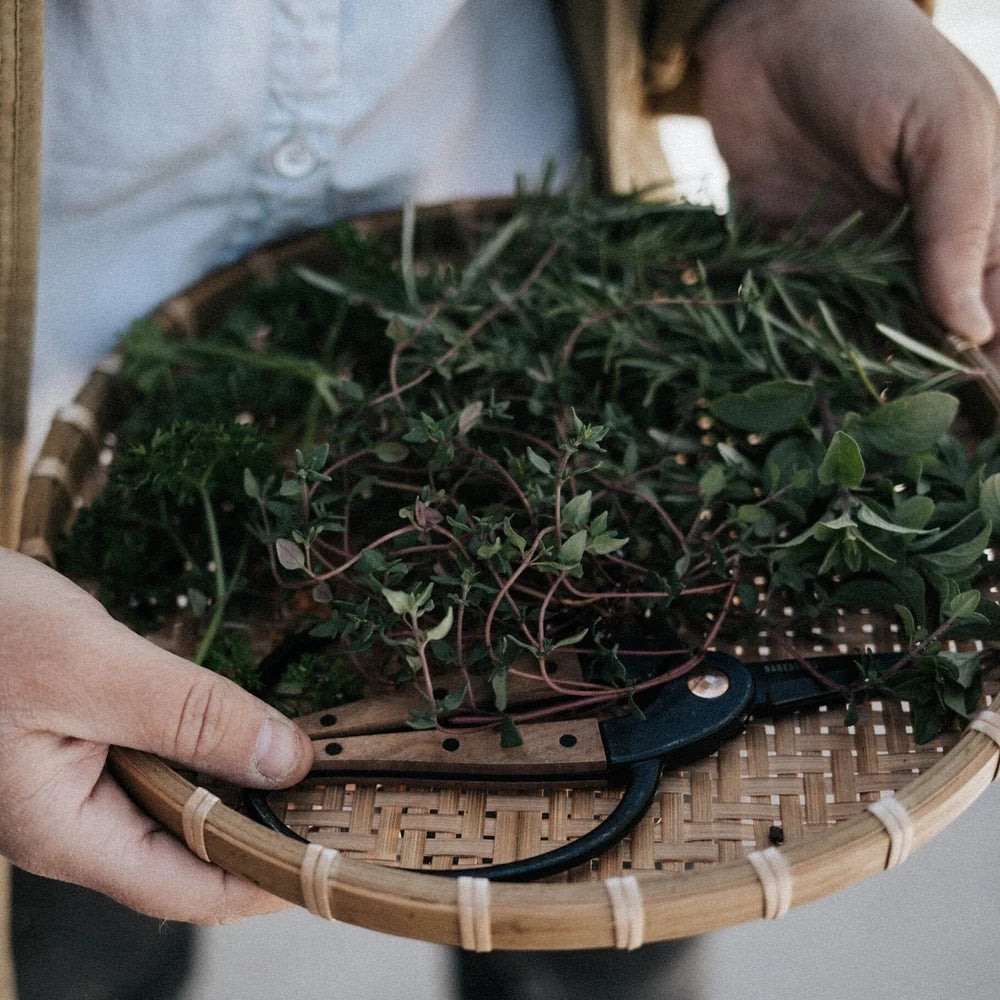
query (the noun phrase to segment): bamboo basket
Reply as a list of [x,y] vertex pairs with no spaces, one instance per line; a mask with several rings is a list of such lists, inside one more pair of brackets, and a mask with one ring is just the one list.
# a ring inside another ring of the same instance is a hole
[[[258,825],[234,808],[228,790],[175,770],[169,763],[138,751],[114,748],[110,760],[119,780],[141,806],[205,859],[319,915],[388,933],[476,950],[507,949],[634,948],[645,942],[683,937],[757,919],[770,919],[901,863],[909,853],[937,835],[997,778],[1000,761],[1000,684],[987,685],[993,697],[963,733],[945,733],[931,744],[915,745],[906,703],[872,702],[862,706],[857,724],[847,728],[841,711],[821,711],[753,724],[712,757],[663,776],[655,802],[624,843],[565,875],[529,884],[492,883],[476,874],[481,865],[526,857],[558,846],[590,830],[614,807],[620,792],[605,788],[411,787],[394,782],[367,784],[312,779],[272,800],[279,817],[311,843],[300,843]],[[52,564],[56,541],[79,507],[99,489],[109,435],[128,406],[114,354],[97,367],[75,398],[57,416],[30,477],[22,522],[21,551]],[[212,326],[250,281],[266,280],[291,262],[333,269],[337,265],[322,235],[308,234],[262,250],[211,275],[160,307],[153,317],[176,337],[193,337]],[[460,202],[424,211],[419,217],[417,245],[456,255],[468,250],[483,217],[503,212],[506,202]],[[815,626],[843,650],[901,648],[893,625],[862,613]],[[402,220],[398,212],[367,217],[360,226],[396,242]],[[750,641],[734,652],[746,660],[765,658],[769,652]],[[435,878],[430,872],[461,866],[459,879]]]

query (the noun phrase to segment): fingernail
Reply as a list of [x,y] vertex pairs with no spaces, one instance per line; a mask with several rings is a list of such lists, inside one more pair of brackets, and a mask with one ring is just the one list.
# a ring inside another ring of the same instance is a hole
[[963,291],[957,300],[952,325],[955,332],[978,345],[987,341],[993,336],[993,323],[980,292],[972,287]]
[[269,782],[276,782],[285,779],[298,765],[300,756],[299,739],[298,735],[291,725],[273,718],[267,718],[261,727],[255,749],[253,764],[258,773]]

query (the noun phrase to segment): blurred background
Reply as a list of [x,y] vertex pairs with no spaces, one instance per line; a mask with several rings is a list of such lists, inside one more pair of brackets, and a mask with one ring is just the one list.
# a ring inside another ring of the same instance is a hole
[[[990,789],[937,839],[911,856],[901,868],[875,877],[827,899],[793,910],[776,923],[759,922],[704,936],[701,942],[704,1000],[762,997],[768,1000],[837,1000],[863,990],[866,1000],[955,996],[964,1000],[996,1000],[1000,979],[1000,790]],[[345,925],[327,923],[301,909],[201,932],[194,972],[183,1000],[259,1000],[279,996],[313,1000],[348,997],[358,1000],[443,1000],[452,996],[452,950],[387,936]],[[726,175],[704,121],[676,118],[663,122],[662,136],[683,193],[693,200],[723,201]],[[1000,87],[1000,5],[994,0],[938,0],[936,24]],[[663,981],[663,996],[670,997],[670,980]]]

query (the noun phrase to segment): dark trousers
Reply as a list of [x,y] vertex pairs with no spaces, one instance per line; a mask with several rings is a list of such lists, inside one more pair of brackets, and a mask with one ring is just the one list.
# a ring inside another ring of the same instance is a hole
[[635,951],[596,950],[555,952],[494,952],[483,954],[463,952],[457,957],[458,995],[462,1000],[638,1000],[697,1000],[700,996],[700,949],[695,939],[646,945]]
[[190,970],[193,954],[194,928],[140,915],[101,895],[82,888],[34,876],[12,868],[11,928],[19,1000],[173,1000]]
[[[192,967],[196,928],[142,916],[88,890],[31,875],[12,869],[12,936],[20,1000],[174,1000]],[[696,939],[648,945],[634,952],[603,950],[556,952],[498,952],[478,954],[455,950],[456,996],[464,1000],[648,1000],[698,1000],[700,950]],[[362,994],[356,1000],[371,1000]]]

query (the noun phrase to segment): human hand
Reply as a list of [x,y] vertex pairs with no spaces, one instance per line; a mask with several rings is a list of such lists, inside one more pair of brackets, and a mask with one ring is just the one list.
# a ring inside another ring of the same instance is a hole
[[[795,220],[821,196],[818,221],[830,224],[861,208],[878,224],[886,221],[909,202],[923,290],[929,307],[946,328],[975,345],[986,344],[1000,320],[1000,114],[994,90],[978,71],[937,30],[912,0],[857,3],[852,0],[732,0],[721,7],[700,37],[695,51],[702,68],[702,104],[741,201],[755,207],[761,218],[781,225]],[[1000,360],[1000,337],[991,341],[987,350]]]
[[110,743],[145,750],[248,787],[273,788],[295,783],[311,765],[312,752],[308,737],[284,718],[233,683],[158,648],[111,618],[99,603],[62,576],[32,560],[0,548],[0,852],[25,870],[94,888],[135,909],[161,918],[219,924],[284,908],[289,904],[197,857],[132,803],[105,766]]

